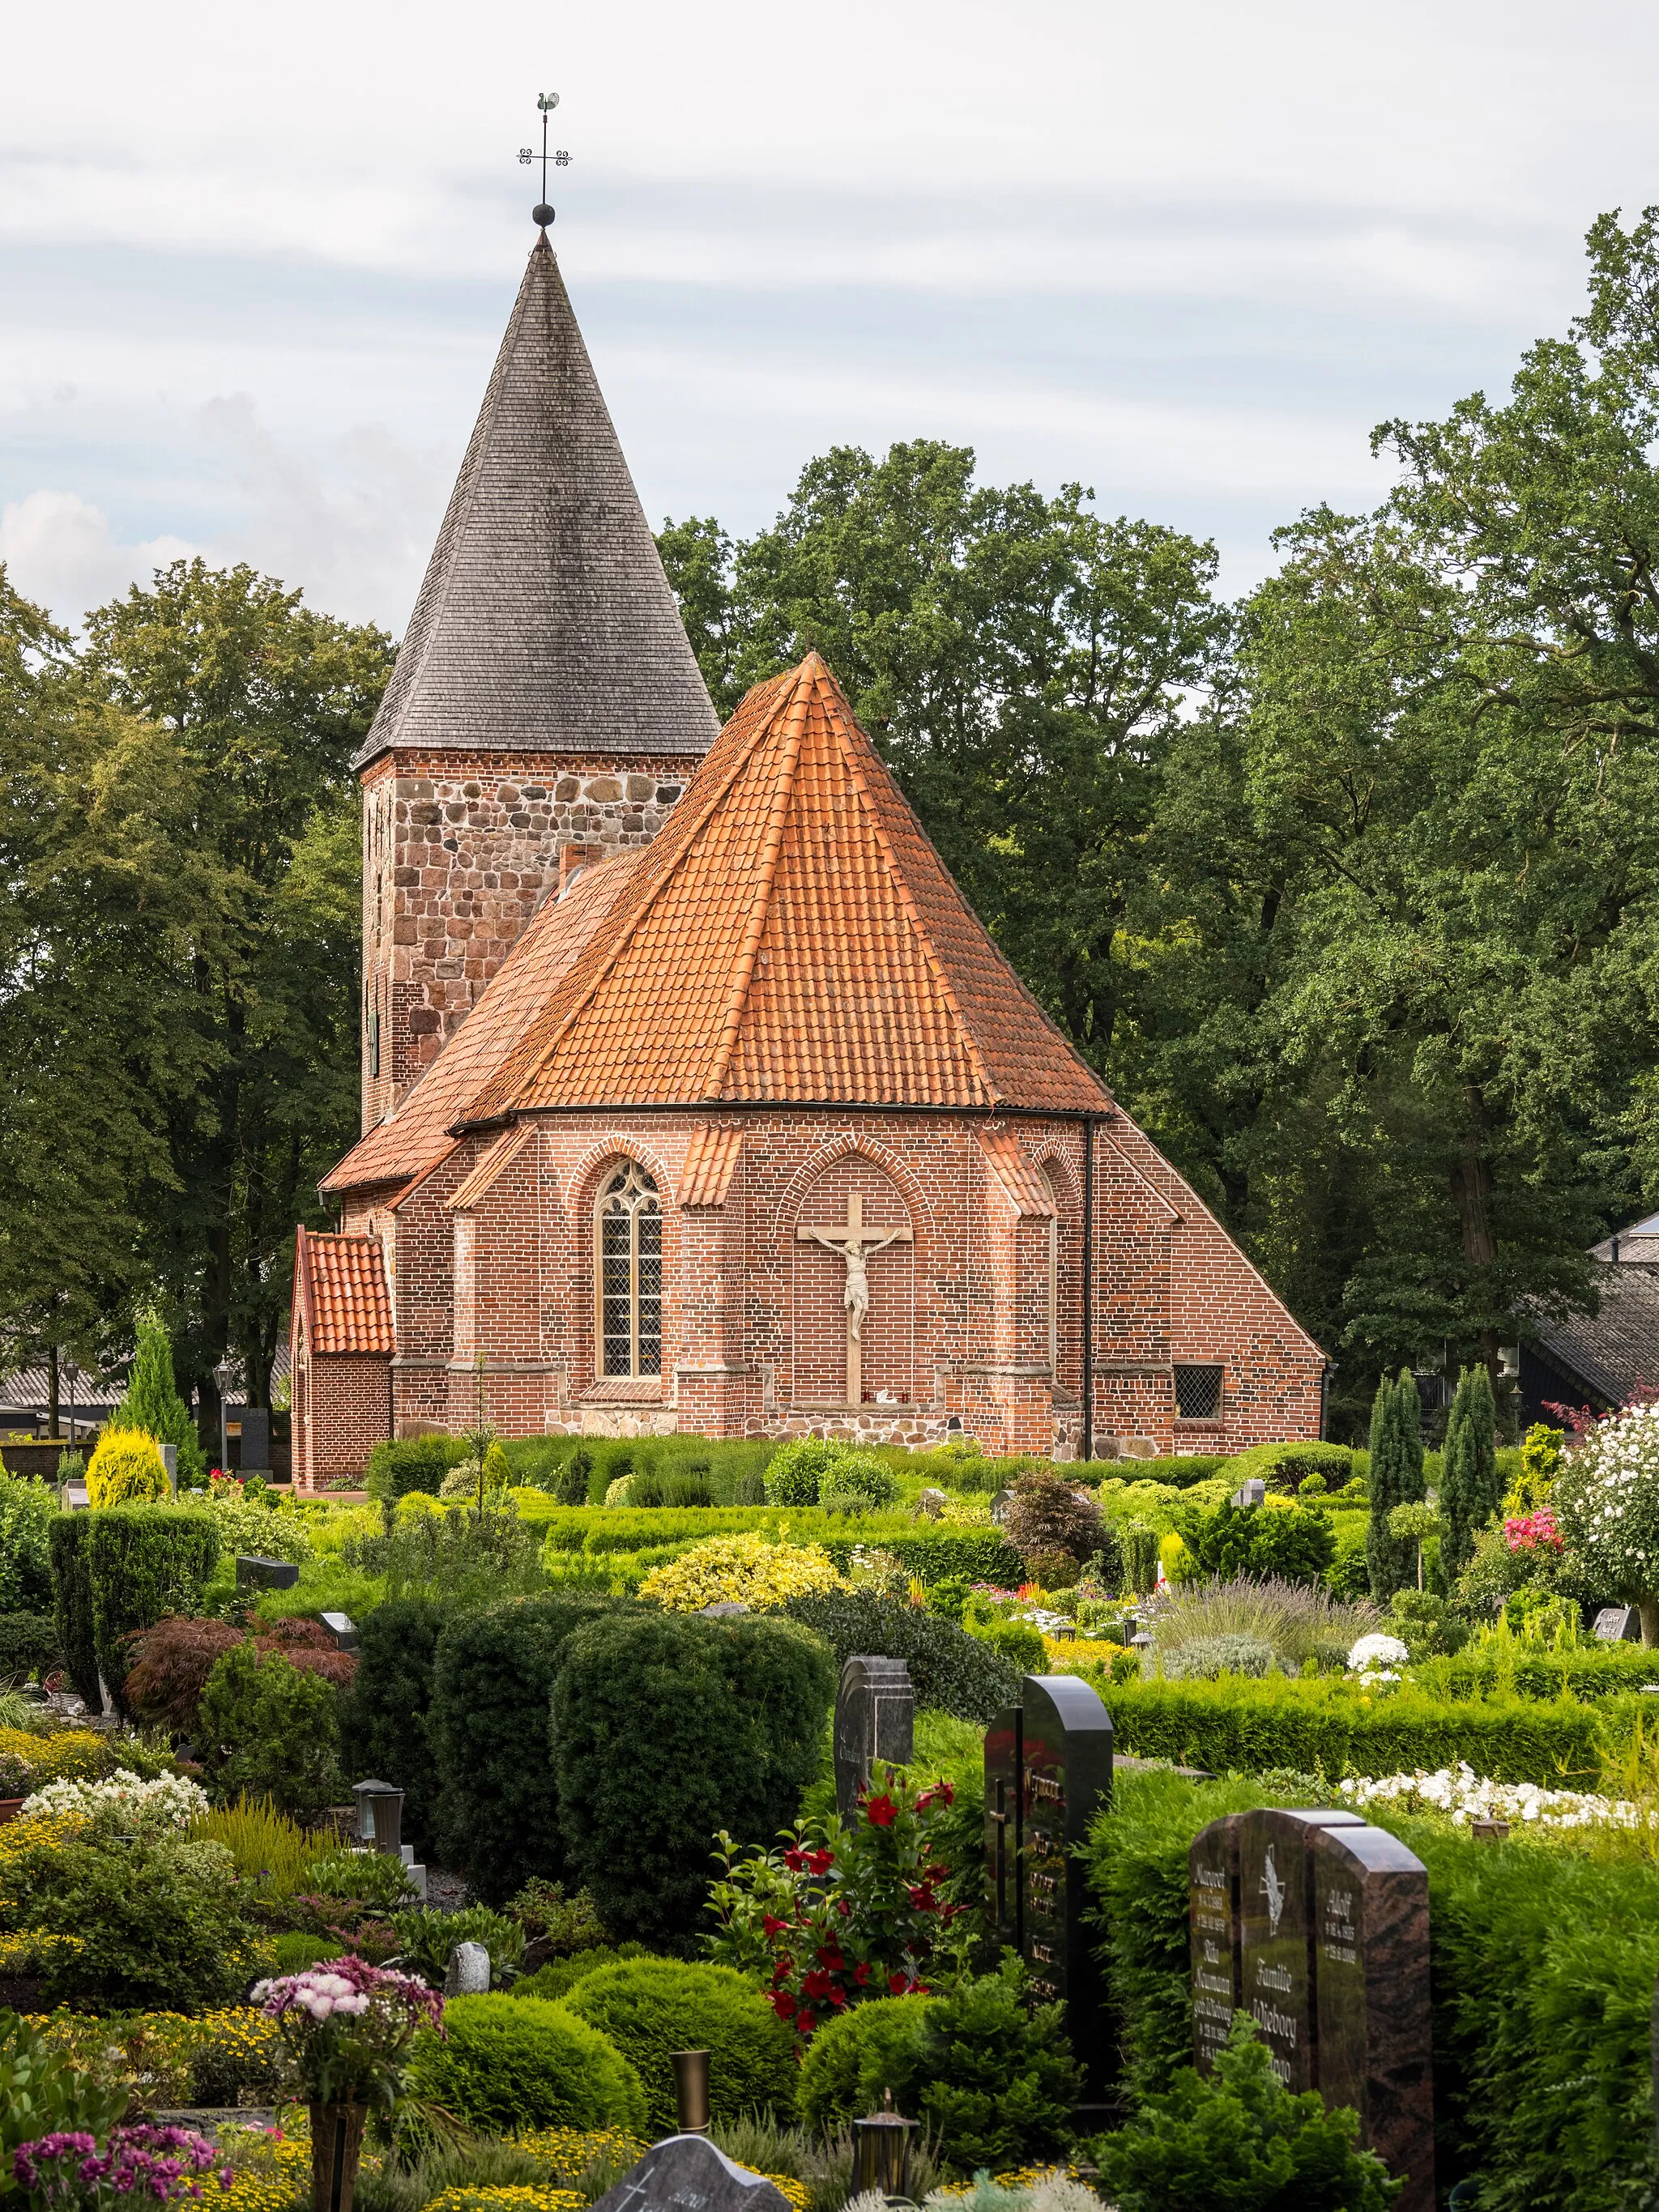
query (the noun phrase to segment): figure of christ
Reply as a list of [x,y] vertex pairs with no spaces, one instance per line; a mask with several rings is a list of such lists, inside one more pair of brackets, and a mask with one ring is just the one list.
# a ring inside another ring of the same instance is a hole
[[848,1195],[847,1219],[840,1224],[798,1224],[798,1239],[818,1243],[842,1257],[846,1271],[843,1300],[848,1322],[848,1402],[858,1403],[861,1394],[860,1359],[861,1330],[871,1304],[867,1266],[869,1256],[896,1242],[911,1242],[913,1234],[908,1225],[879,1233],[863,1226],[863,1196],[855,1191]]

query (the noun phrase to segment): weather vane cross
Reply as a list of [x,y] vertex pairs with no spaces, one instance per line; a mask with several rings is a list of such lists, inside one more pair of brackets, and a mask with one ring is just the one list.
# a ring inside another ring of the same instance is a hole
[[[538,106],[542,116],[542,144],[540,155],[542,191],[540,202],[532,210],[532,218],[544,232],[555,219],[555,210],[548,201],[547,171],[550,159],[556,168],[568,167],[572,158],[567,150],[557,149],[550,154],[548,140],[549,121],[551,112],[559,104],[559,94],[538,94]],[[520,165],[529,166],[538,158],[533,147],[520,147],[518,156]]]

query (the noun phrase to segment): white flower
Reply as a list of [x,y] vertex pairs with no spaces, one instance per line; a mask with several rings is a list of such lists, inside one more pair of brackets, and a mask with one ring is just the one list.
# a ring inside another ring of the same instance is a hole
[[115,1812],[139,1826],[185,1827],[209,1810],[209,1800],[200,1787],[180,1776],[164,1776],[145,1782],[130,1770],[121,1769],[100,1782],[60,1780],[48,1784],[26,1798],[19,1809],[19,1819],[64,1814],[92,1818],[103,1812]]
[[1349,1669],[1370,1681],[1400,1680],[1395,1669],[1407,1662],[1409,1655],[1407,1646],[1398,1638],[1382,1632],[1373,1632],[1358,1638],[1349,1651],[1347,1663]]

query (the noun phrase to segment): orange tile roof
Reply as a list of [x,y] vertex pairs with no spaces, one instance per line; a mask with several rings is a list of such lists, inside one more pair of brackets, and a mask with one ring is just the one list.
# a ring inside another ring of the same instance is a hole
[[449,1211],[465,1210],[476,1205],[484,1196],[506,1166],[535,1137],[532,1125],[522,1124],[511,1129],[495,1145],[487,1148],[474,1170],[445,1202]]
[[395,1350],[392,1311],[386,1283],[381,1245],[378,1239],[362,1236],[308,1232],[302,1225],[297,1232],[295,1258],[296,1294],[301,1302],[312,1352],[321,1354],[362,1353],[389,1354]]
[[1039,1168],[1029,1158],[1013,1132],[1006,1130],[981,1130],[977,1139],[995,1174],[1022,1217],[1051,1218],[1055,1210],[1053,1195]]
[[742,1132],[735,1127],[699,1123],[694,1125],[688,1145],[680,1178],[680,1203],[686,1206],[718,1206],[724,1203],[742,1147]]
[[447,1128],[465,1111],[472,1097],[543,1007],[550,988],[570,966],[644,854],[637,849],[582,870],[562,898],[549,898],[536,913],[460,1028],[392,1115],[368,1132],[321,1183],[324,1192],[337,1192],[422,1176],[449,1146]]
[[542,1008],[471,1102],[467,1119],[536,1108],[732,1100],[1103,1109],[1110,1097],[1020,982],[963,897],[817,653],[795,669],[752,690],[720,736],[681,801],[576,957],[550,983]]

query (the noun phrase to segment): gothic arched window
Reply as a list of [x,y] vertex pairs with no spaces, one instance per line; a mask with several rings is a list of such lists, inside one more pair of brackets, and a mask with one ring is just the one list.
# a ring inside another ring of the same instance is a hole
[[1060,1200],[1054,1176],[1046,1164],[1039,1170],[1053,1209],[1047,1223],[1045,1295],[1048,1357],[1051,1382],[1059,1382],[1060,1259]]
[[623,1161],[604,1179],[596,1206],[596,1272],[598,1298],[599,1370],[603,1376],[662,1375],[662,1218],[657,1185],[638,1162]]

